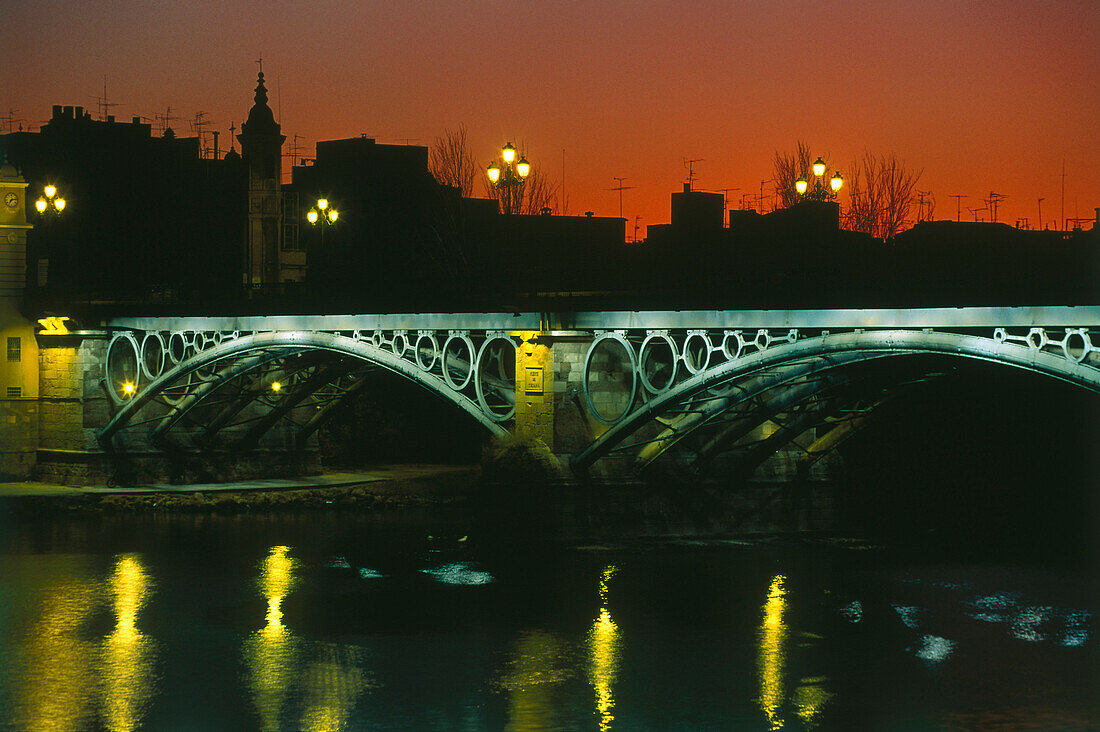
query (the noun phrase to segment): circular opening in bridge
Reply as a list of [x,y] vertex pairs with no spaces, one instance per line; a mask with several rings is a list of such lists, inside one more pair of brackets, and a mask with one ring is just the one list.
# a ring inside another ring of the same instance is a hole
[[1078,363],[1083,362],[1088,356],[1091,346],[1090,339],[1084,331],[1078,331],[1067,332],[1063,347],[1065,357]]
[[143,375],[149,380],[157,378],[162,372],[166,356],[163,338],[157,333],[147,333],[142,340],[141,349],[141,362]]
[[475,388],[479,404],[484,412],[497,421],[503,421],[511,417],[515,410],[515,387],[516,343],[509,337],[497,335],[487,337],[483,343],[477,357]]
[[1040,329],[1032,328],[1027,337],[1027,341],[1030,347],[1034,349],[1040,349],[1044,347],[1046,343],[1045,333]]
[[470,383],[473,373],[473,365],[475,357],[474,345],[466,334],[451,334],[445,342],[442,357],[442,369],[445,380],[452,389],[460,391],[466,388]]
[[732,360],[740,357],[744,346],[744,342],[739,331],[725,334],[721,345],[723,353],[727,359]]
[[709,364],[711,352],[711,342],[705,333],[692,333],[686,337],[683,348],[685,368],[692,374],[696,374],[706,369]]
[[636,398],[638,381],[635,355],[631,345],[624,336],[614,333],[606,333],[597,337],[590,346],[585,359],[583,377],[583,389],[589,413],[598,421],[604,424],[615,424],[628,413]]
[[108,389],[114,401],[119,402],[130,399],[136,394],[139,378],[140,359],[138,346],[134,337],[127,333],[115,337],[108,348],[106,361]]
[[391,349],[394,355],[402,359],[408,347],[408,341],[406,335],[402,333],[398,333],[394,335],[391,344]]
[[646,390],[653,394],[662,392],[670,387],[676,378],[677,370],[677,355],[675,343],[669,335],[661,333],[648,334],[639,351],[639,375],[642,383]]
[[[417,339],[415,349],[416,362],[419,368],[424,371],[430,371],[434,367],[439,356],[439,349],[438,342],[433,334],[420,334]],[[426,353],[430,356],[426,361],[425,357]]]
[[178,364],[184,360],[187,355],[188,343],[186,338],[182,332],[176,331],[169,336],[167,353],[169,358],[173,364]]

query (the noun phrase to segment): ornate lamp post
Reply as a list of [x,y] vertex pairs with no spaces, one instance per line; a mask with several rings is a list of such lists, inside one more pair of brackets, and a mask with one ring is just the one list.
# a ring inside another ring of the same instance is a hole
[[47,184],[43,189],[44,196],[40,196],[35,203],[35,208],[40,215],[60,215],[64,210],[66,206],[66,201],[58,192],[57,187],[51,184]]
[[320,198],[315,202],[315,207],[311,208],[306,217],[309,222],[312,226],[320,226],[321,247],[324,247],[324,232],[327,227],[335,225],[338,219],[339,215],[338,211],[334,208],[330,207],[329,201],[324,198]]
[[813,189],[808,191],[809,185],[804,176],[800,176],[795,182],[795,189],[802,200],[821,201],[830,201],[835,199],[837,193],[843,185],[843,180],[840,172],[836,171],[826,187],[824,180],[826,165],[820,156],[812,165],[812,169],[815,180]]
[[530,163],[523,157],[513,164],[515,160],[516,150],[509,141],[502,149],[501,158],[504,164],[503,169],[494,161],[488,167],[486,172],[492,186],[498,190],[503,189],[501,194],[502,206],[505,214],[512,214],[517,212],[522,196],[517,196],[518,190],[530,172]]

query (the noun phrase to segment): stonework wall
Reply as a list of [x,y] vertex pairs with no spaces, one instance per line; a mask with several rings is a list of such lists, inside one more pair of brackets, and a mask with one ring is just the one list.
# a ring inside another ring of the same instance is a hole
[[556,393],[555,350],[546,344],[536,341],[537,332],[526,332],[520,335],[522,340],[516,351],[516,398],[515,431],[518,437],[538,439],[553,451],[555,446],[555,399]]

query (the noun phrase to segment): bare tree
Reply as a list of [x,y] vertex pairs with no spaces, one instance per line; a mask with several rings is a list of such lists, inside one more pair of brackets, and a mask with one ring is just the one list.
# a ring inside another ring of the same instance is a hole
[[910,170],[893,154],[876,156],[866,151],[862,158],[853,162],[847,180],[850,205],[845,217],[845,228],[866,233],[884,239],[891,238],[907,226],[913,206],[916,192],[915,187],[923,172]]
[[475,181],[478,176],[478,168],[469,146],[467,129],[465,125],[461,125],[456,129],[448,129],[442,134],[436,137],[429,149],[428,169],[439,183],[458,188],[464,197],[472,197]]
[[773,157],[773,178],[780,206],[784,208],[789,207],[798,202],[798,195],[795,190],[795,182],[800,176],[808,179],[812,162],[808,145],[804,141],[799,140],[793,153],[776,151]]
[[[530,171],[526,178],[520,180],[510,187],[504,186],[494,186],[486,177],[483,181],[486,197],[500,202],[501,210],[505,213],[525,214],[532,215],[542,213],[544,209],[549,209],[552,213],[560,214],[562,202],[560,195],[560,187],[536,160],[531,165]],[[520,158],[527,157],[523,152],[517,152]]]

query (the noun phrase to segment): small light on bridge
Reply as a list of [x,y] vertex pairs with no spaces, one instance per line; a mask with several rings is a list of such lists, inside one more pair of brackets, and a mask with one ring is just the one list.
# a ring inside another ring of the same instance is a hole
[[128,396],[132,396],[135,390],[135,385],[131,382],[125,382],[123,385],[123,392]]
[[311,224],[315,224],[318,219],[318,213],[315,209],[311,209],[307,214],[307,219]]
[[63,198],[56,198],[54,201],[54,205],[58,212],[63,211],[66,205],[66,200]]
[[271,383],[271,390],[276,393],[280,391],[282,387],[280,382],[276,381]]
[[841,175],[838,170],[831,179],[830,183],[832,191],[836,192],[840,190],[843,184],[843,180]]
[[338,210],[333,209],[328,211],[327,215],[330,223],[335,223],[338,218]]
[[47,207],[47,202],[44,198],[39,198],[35,203],[36,208],[39,213],[44,213]]
[[800,195],[805,194],[808,186],[807,182],[805,178],[800,176],[795,182],[795,189]]

